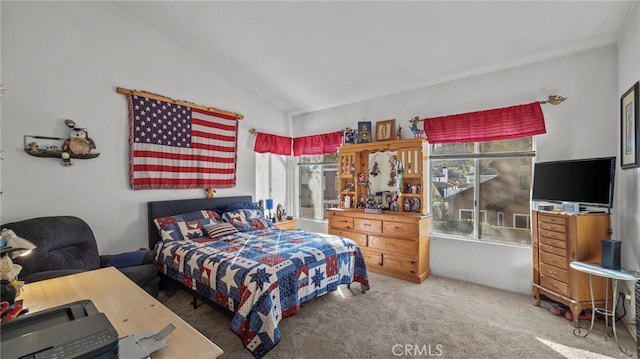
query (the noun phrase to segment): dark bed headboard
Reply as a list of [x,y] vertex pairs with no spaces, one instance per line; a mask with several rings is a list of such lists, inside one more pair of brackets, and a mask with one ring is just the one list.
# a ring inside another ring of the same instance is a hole
[[153,220],[156,218],[181,214],[199,210],[213,210],[233,203],[246,202],[252,202],[252,196],[232,196],[230,197],[202,198],[193,199],[173,200],[148,202],[148,238],[149,248],[153,249],[156,242],[160,241],[161,237]]

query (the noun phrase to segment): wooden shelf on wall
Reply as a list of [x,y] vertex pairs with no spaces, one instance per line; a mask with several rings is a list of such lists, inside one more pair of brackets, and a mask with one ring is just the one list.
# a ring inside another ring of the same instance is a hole
[[[61,158],[63,151],[59,150],[32,150],[25,147],[25,152],[32,156],[46,158]],[[90,159],[98,157],[101,153],[90,153],[82,155],[80,154],[74,154],[67,152],[70,156],[70,158],[79,159]]]

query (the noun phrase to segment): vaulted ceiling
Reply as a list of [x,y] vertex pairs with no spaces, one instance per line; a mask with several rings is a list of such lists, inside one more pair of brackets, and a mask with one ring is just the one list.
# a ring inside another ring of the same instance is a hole
[[310,1],[194,1],[112,1],[113,5],[152,28],[163,36],[208,62],[214,70],[247,88],[282,110],[293,115],[342,105],[499,70],[616,43],[617,37],[633,6],[640,6],[637,0],[619,1],[477,1],[357,1],[348,2]]

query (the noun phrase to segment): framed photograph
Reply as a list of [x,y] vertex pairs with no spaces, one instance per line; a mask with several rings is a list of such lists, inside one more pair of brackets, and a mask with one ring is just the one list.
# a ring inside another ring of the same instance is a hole
[[354,144],[356,143],[356,131],[353,129],[349,128],[345,128],[343,131],[343,140],[345,145]]
[[372,130],[372,125],[370,121],[365,121],[367,122],[358,122],[358,130],[357,128],[358,138],[357,143],[369,143],[373,141]]
[[639,97],[640,93],[640,82],[636,82],[621,98],[620,104],[621,108],[621,169],[633,168],[640,166],[640,133],[638,129],[639,125],[640,109]]
[[382,141],[395,139],[395,119],[389,119],[391,120],[380,121],[376,122],[376,141]]
[[390,191],[383,191],[381,195],[381,204],[383,209],[389,209],[391,201],[392,201],[392,195]]

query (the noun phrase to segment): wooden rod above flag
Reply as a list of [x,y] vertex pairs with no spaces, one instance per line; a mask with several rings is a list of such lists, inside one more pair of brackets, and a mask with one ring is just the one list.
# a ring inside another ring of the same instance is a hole
[[240,114],[211,107],[204,106],[195,104],[190,102],[172,99],[167,97],[143,91],[133,90],[117,87],[117,93],[131,95],[140,96],[152,99],[189,107],[217,113],[221,115],[232,117],[238,120],[241,120],[245,117],[241,114]]

